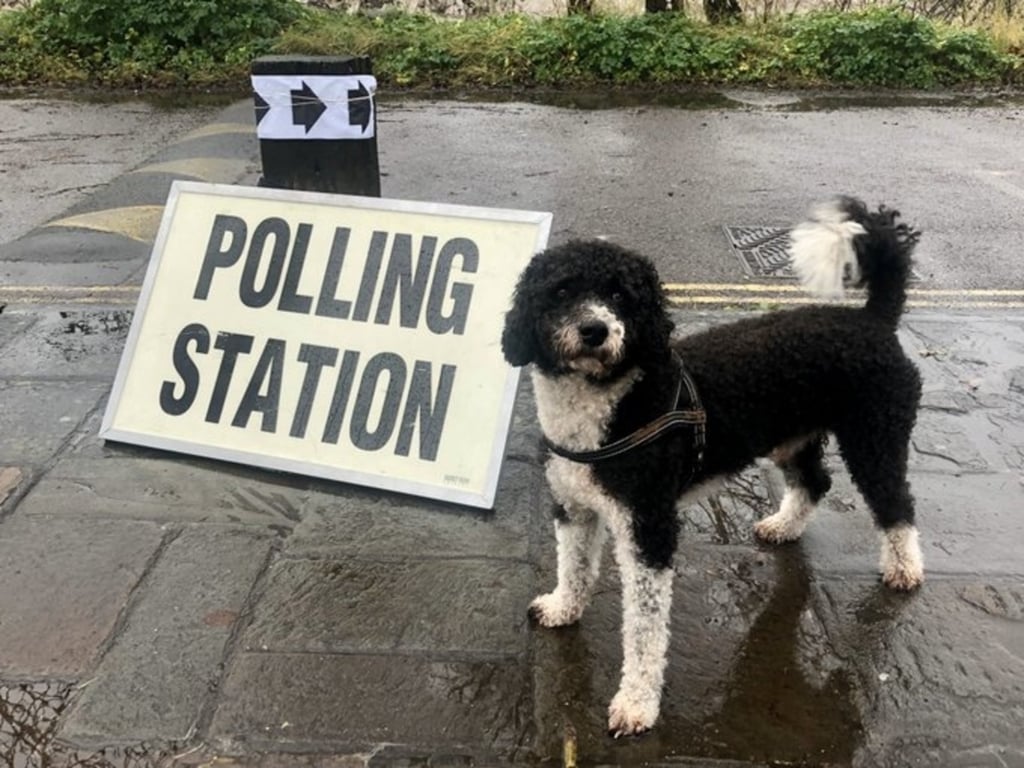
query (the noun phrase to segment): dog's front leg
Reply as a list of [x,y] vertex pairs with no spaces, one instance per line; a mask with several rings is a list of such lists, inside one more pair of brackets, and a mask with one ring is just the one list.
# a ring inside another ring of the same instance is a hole
[[671,564],[660,566],[647,564],[635,542],[632,527],[626,519],[614,527],[616,557],[621,575],[623,610],[623,662],[620,686],[609,707],[609,733],[615,737],[639,734],[651,728],[658,717],[670,633],[669,622],[674,574]]
[[601,558],[607,529],[594,511],[569,505],[556,516],[555,525],[558,582],[555,591],[536,597],[530,605],[530,615],[541,625],[547,627],[567,626],[578,621],[588,603],[599,574]]

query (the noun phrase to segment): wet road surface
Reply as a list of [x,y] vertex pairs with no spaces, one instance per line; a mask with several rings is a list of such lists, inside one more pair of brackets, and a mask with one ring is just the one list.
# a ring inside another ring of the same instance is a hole
[[[922,370],[925,392],[910,463],[929,581],[917,595],[893,595],[879,586],[871,518],[834,453],[829,455],[836,484],[800,543],[775,549],[754,542],[750,527],[779,503],[779,477],[757,465],[708,501],[680,511],[684,533],[676,574],[670,660],[661,722],[647,737],[613,742],[603,730],[620,663],[618,583],[610,556],[593,604],[577,627],[551,632],[529,626],[525,605],[555,579],[550,507],[528,381],[521,388],[495,510],[488,512],[100,441],[95,436],[132,315],[133,281],[146,257],[135,250],[54,260],[55,251],[23,249],[0,267],[7,276],[0,334],[0,766],[248,765],[279,766],[559,764],[570,732],[579,764],[947,766],[1024,766],[1024,560],[1024,317],[1015,304],[1022,155],[1009,139],[1022,120],[1018,107],[869,107],[792,113],[755,106],[581,112],[546,106],[400,102],[380,116],[385,195],[556,211],[556,241],[577,234],[609,234],[653,254],[676,295],[675,319],[683,333],[735,318],[740,310],[795,299],[783,278],[747,276],[722,231],[729,224],[782,225],[803,211],[819,187],[893,200],[925,227],[919,300],[901,325],[901,341]],[[228,162],[181,166],[253,182],[246,105],[209,117],[217,129],[176,144],[181,151]],[[158,195],[187,157],[158,159],[162,170],[103,188],[102,206],[126,207]],[[96,230],[53,228],[54,248],[81,241]],[[113,244],[146,242],[106,230]],[[957,131],[959,152],[949,152],[945,130]],[[980,263],[960,257],[973,241]]]

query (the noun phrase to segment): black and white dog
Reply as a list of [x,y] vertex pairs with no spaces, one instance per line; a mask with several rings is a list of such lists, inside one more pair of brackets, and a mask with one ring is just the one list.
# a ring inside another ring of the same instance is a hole
[[895,333],[905,302],[912,252],[919,235],[883,206],[873,212],[857,199],[841,198],[815,210],[811,220],[792,231],[792,261],[807,288],[819,293],[841,293],[845,277],[867,289],[865,306],[811,306],[745,319],[671,342],[664,291],[652,263],[645,258],[608,242],[572,242],[537,254],[520,276],[502,336],[503,355],[515,367],[530,364],[540,422],[550,454],[546,474],[556,501],[557,587],[532,601],[529,612],[544,627],[568,626],[581,618],[597,579],[605,537],[610,532],[622,580],[624,657],[620,687],[609,707],[608,731],[616,736],[640,733],[652,727],[658,716],[669,635],[668,624],[678,532],[676,506],[694,501],[718,482],[764,456],[773,459],[784,473],[787,488],[778,511],[755,525],[756,536],[769,543],[796,540],[831,482],[822,459],[826,435],[833,434],[852,477],[872,511],[881,532],[881,580],[895,590],[913,590],[923,581],[923,567],[906,473],[909,441],[921,393],[917,367],[904,355]]

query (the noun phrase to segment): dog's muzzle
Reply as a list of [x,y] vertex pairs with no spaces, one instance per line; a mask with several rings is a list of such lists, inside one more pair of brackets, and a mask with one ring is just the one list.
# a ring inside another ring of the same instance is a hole
[[588,303],[562,319],[553,333],[554,347],[558,357],[566,368],[595,376],[603,375],[623,359],[625,348],[624,344],[625,330],[624,325],[611,309],[602,304]]

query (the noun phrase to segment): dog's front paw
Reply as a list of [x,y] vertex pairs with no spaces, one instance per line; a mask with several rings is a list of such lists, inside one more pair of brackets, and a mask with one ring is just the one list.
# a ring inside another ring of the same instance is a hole
[[582,607],[555,591],[535,598],[529,606],[529,616],[541,626],[551,628],[571,625],[577,622],[582,614]]
[[797,540],[801,536],[804,526],[781,512],[778,512],[770,516],[757,521],[754,525],[754,533],[759,540],[772,544],[780,544]]
[[608,734],[615,738],[639,735],[651,729],[658,717],[659,711],[659,701],[650,697],[638,697],[620,690],[613,699],[609,707]]

